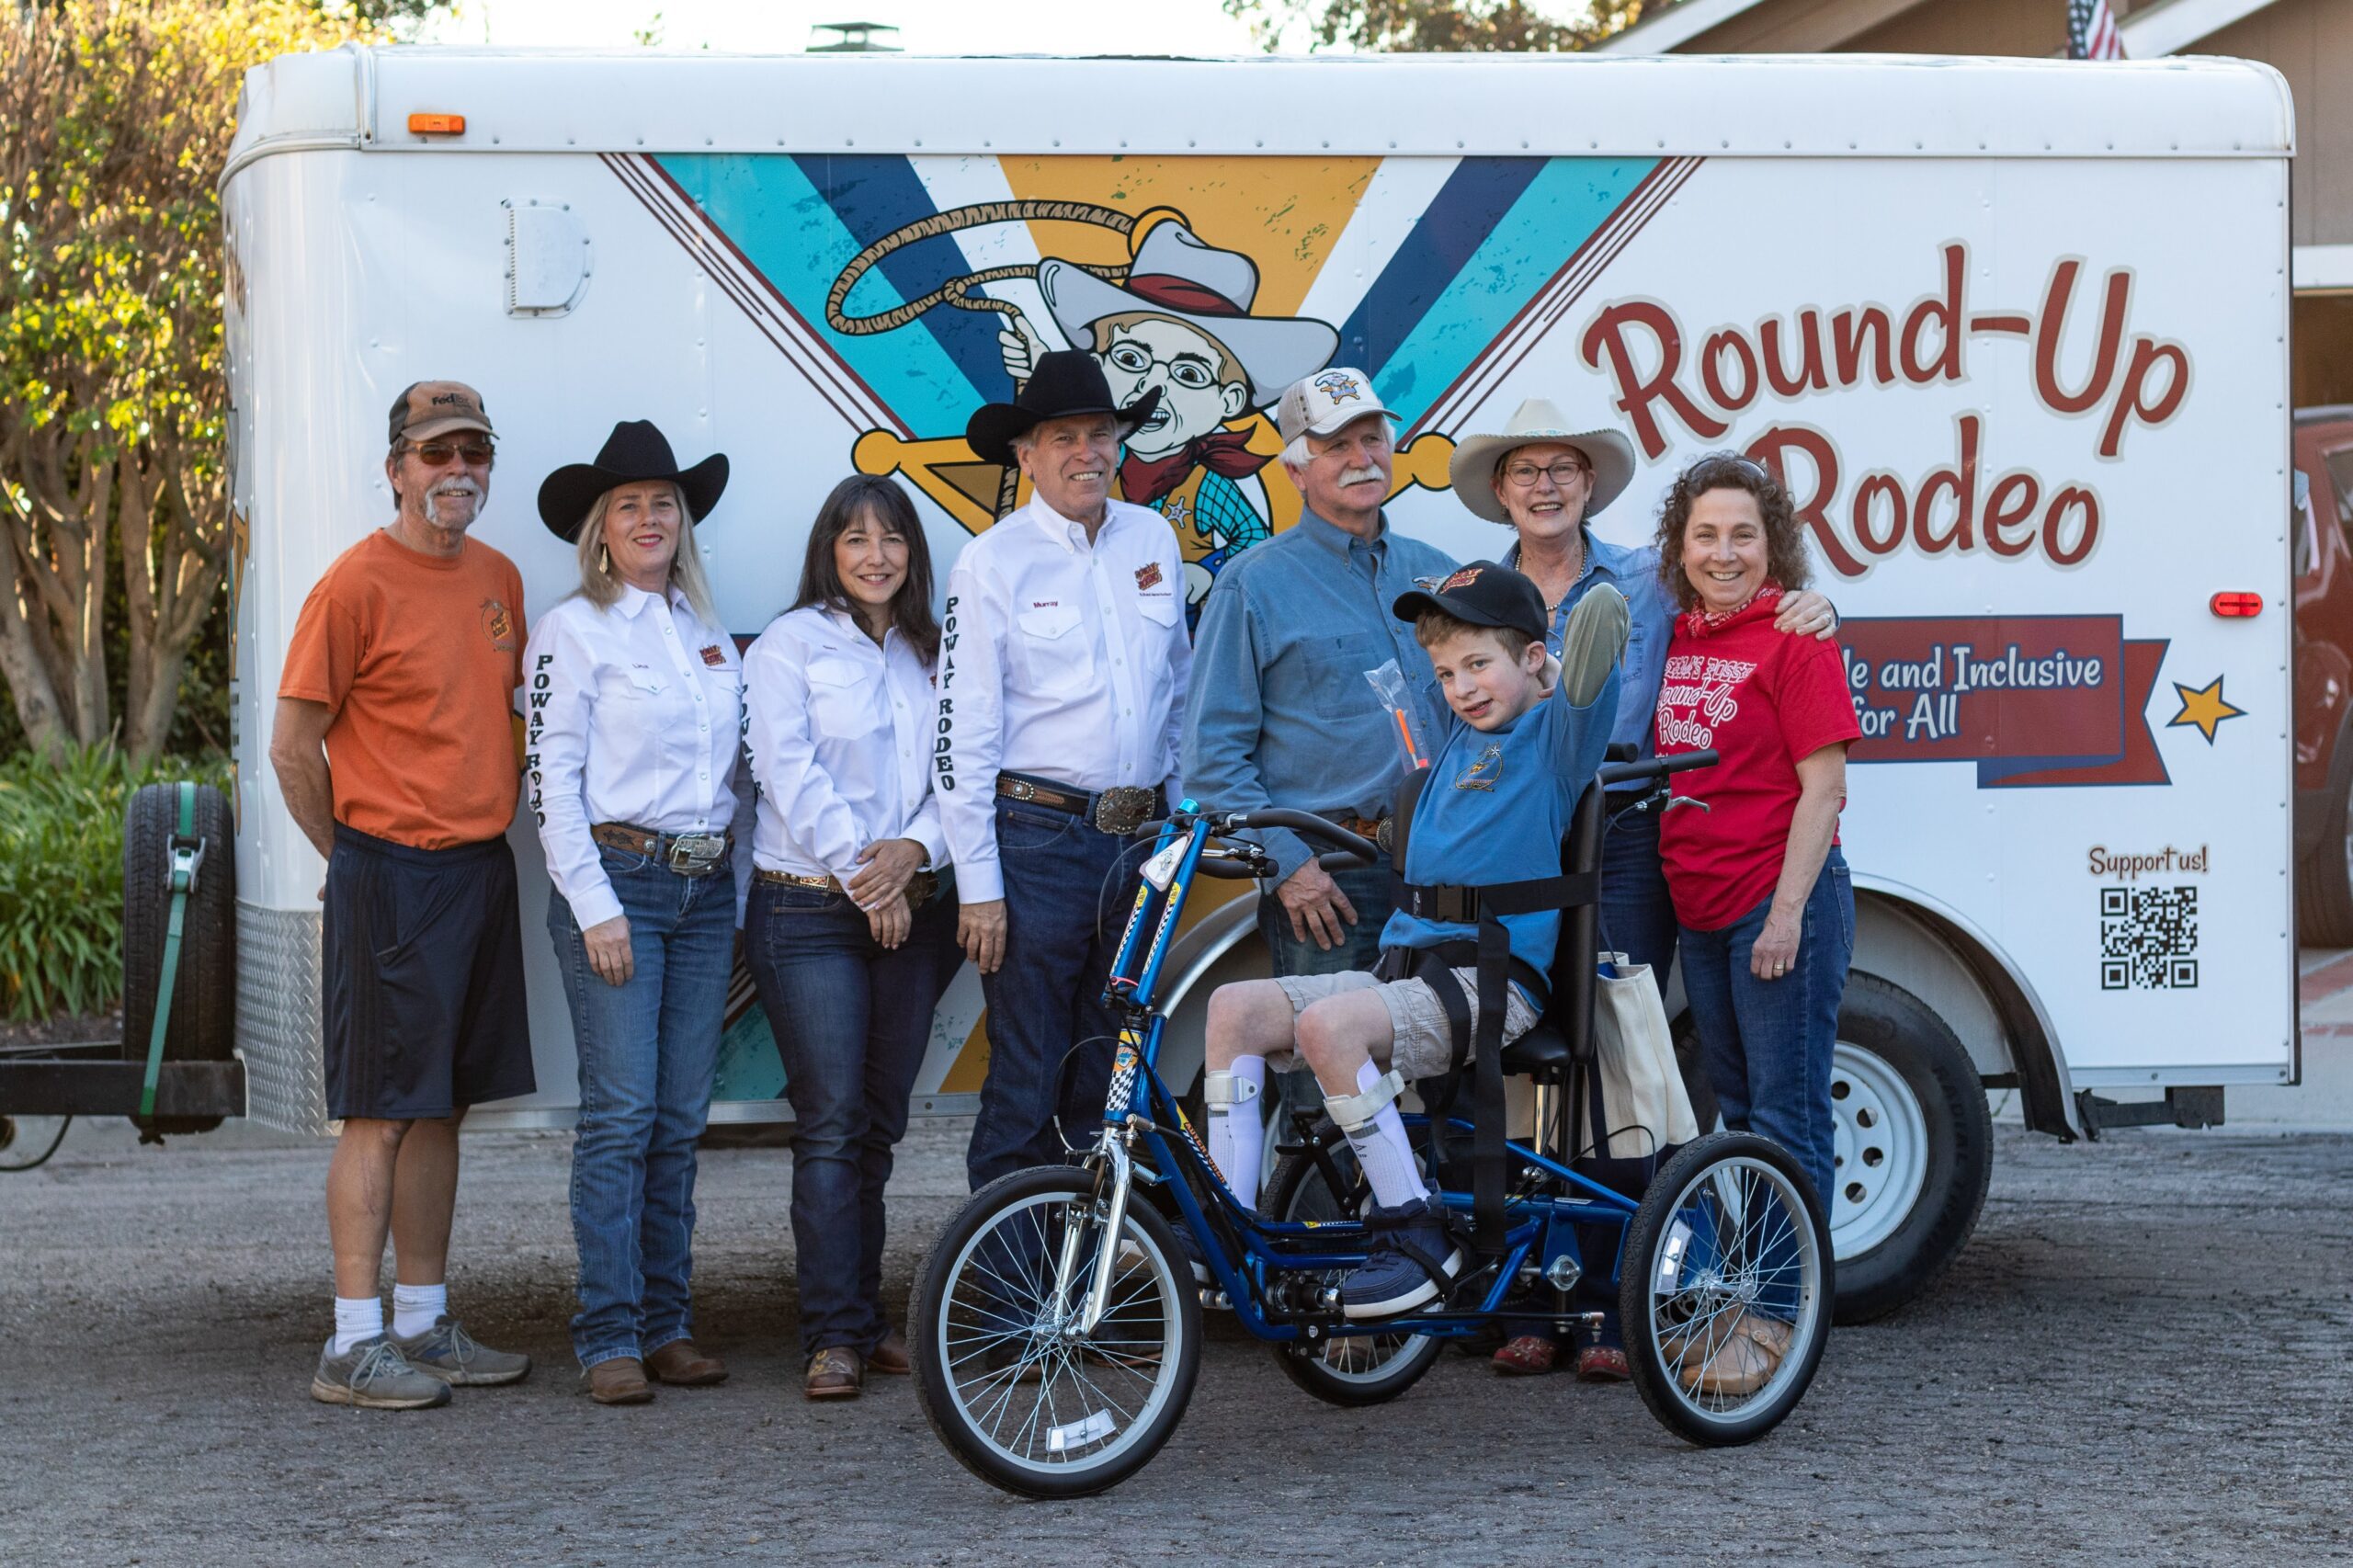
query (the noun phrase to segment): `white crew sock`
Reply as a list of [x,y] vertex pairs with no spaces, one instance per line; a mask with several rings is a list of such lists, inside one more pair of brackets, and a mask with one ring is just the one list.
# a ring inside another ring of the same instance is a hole
[[1263,1099],[1267,1069],[1264,1056],[1242,1055],[1233,1060],[1229,1070],[1235,1081],[1252,1084],[1260,1094],[1237,1106],[1211,1106],[1208,1108],[1208,1150],[1237,1201],[1245,1209],[1256,1210],[1264,1144]]
[[412,1285],[396,1283],[393,1297],[394,1314],[392,1332],[401,1338],[412,1338],[429,1330],[447,1311],[447,1284]]
[[[1419,1175],[1402,1119],[1393,1102],[1382,1107],[1370,1124],[1348,1132],[1348,1140],[1372,1188],[1376,1202],[1388,1209],[1427,1198],[1427,1190]],[[1358,1093],[1367,1092],[1384,1075],[1369,1062],[1360,1065],[1357,1074]]]
[[353,1299],[337,1296],[335,1300],[335,1331],[332,1347],[332,1354],[343,1355],[365,1341],[382,1335],[385,1330],[382,1301],[377,1297]]

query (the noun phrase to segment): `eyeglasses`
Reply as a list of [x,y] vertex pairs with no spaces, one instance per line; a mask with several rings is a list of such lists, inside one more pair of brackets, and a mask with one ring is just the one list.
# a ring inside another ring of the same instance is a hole
[[1531,461],[1509,464],[1505,470],[1505,477],[1514,485],[1521,489],[1533,488],[1540,475],[1549,474],[1556,487],[1566,489],[1579,477],[1591,472],[1589,466],[1574,459],[1561,459],[1545,467],[1540,467]]
[[1124,343],[1113,346],[1105,356],[1110,365],[1124,374],[1142,376],[1157,365],[1166,369],[1169,380],[1176,385],[1191,390],[1205,390],[1218,385],[1214,368],[1193,357],[1179,356],[1171,359],[1158,359],[1137,345]]
[[494,448],[486,441],[459,443],[445,441],[428,441],[406,445],[406,449],[416,453],[428,467],[445,466],[455,457],[470,466],[490,467],[494,460]]

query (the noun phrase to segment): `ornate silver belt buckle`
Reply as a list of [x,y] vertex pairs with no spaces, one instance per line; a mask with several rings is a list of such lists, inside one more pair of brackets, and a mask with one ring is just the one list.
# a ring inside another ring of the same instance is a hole
[[1149,818],[1154,801],[1154,791],[1142,787],[1115,787],[1099,792],[1095,802],[1094,822],[1098,830],[1109,835],[1124,837],[1134,834]]
[[689,876],[707,873],[714,868],[726,852],[725,835],[707,834],[689,834],[673,836],[667,862],[673,870]]

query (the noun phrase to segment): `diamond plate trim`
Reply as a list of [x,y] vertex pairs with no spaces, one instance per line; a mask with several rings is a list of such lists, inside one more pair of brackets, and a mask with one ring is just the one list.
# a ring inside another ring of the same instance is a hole
[[239,901],[237,911],[236,1043],[246,1067],[248,1117],[263,1125],[295,1133],[326,1135],[335,1129],[324,1105],[322,1033],[322,915],[318,912],[273,910]]

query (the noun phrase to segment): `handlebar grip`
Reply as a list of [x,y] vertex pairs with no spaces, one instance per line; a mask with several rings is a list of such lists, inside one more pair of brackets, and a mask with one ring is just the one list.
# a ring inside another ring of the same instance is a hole
[[1277,827],[1288,829],[1307,838],[1330,845],[1336,855],[1343,857],[1336,864],[1324,856],[1318,856],[1318,864],[1329,869],[1368,867],[1378,861],[1380,851],[1372,843],[1313,813],[1284,808],[1269,808],[1238,815],[1239,825],[1250,828]]
[[1720,760],[1719,754],[1712,748],[1640,762],[1605,765],[1597,772],[1597,780],[1605,789],[1622,784],[1664,778],[1672,774],[1713,766]]
[[1251,880],[1256,875],[1245,863],[1230,859],[1213,858],[1204,856],[1196,862],[1196,870],[1198,875],[1228,880]]

